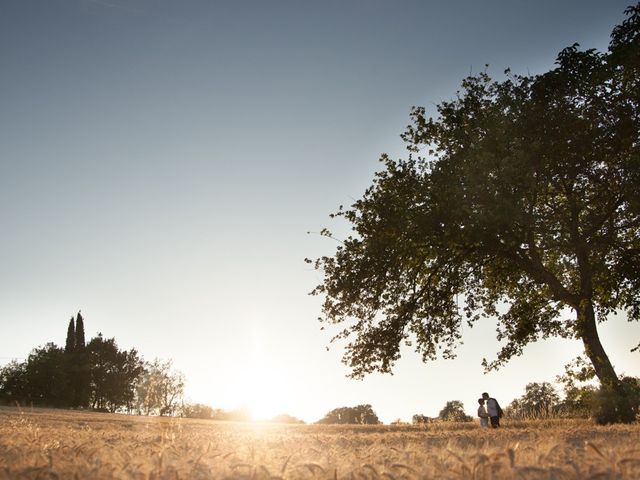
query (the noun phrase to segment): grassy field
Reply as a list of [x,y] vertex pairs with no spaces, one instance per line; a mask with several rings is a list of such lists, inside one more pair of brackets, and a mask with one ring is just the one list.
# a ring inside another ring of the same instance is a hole
[[128,478],[137,479],[327,479],[342,478],[365,479],[463,479],[640,479],[640,425],[597,427],[586,422],[564,421],[506,423],[499,431],[481,430],[473,424],[448,426],[431,424],[425,428],[402,426],[361,426],[353,427],[305,425],[298,426],[218,423],[201,420],[133,417],[118,415],[37,409],[0,408],[0,479]]

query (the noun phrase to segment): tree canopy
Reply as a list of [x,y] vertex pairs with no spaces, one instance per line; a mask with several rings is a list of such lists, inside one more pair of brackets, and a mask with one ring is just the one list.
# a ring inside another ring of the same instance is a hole
[[562,384],[563,388],[564,398],[558,406],[558,410],[561,415],[579,417],[588,417],[591,413],[592,408],[594,401],[594,396],[597,390],[595,386],[591,382],[595,377],[595,372],[591,364],[586,360],[579,356],[565,366],[565,372],[561,375],[556,376],[556,382]]
[[185,379],[182,373],[173,369],[171,360],[162,361],[156,358],[151,362],[147,362],[139,380],[136,385],[136,407],[139,413],[152,414],[163,416],[175,413],[179,406],[183,396],[185,384]]
[[608,51],[581,50],[577,44],[560,51],[553,70],[539,75],[515,75],[508,71],[503,81],[492,80],[486,72],[465,79],[455,99],[438,104],[436,118],[430,117],[424,107],[413,107],[410,124],[402,136],[411,152],[407,159],[394,160],[383,155],[384,166],[360,200],[333,215],[348,220],[354,233],[342,242],[333,255],[316,259],[315,267],[324,272],[324,280],[312,293],[324,296],[322,321],[342,327],[332,340],[347,339],[343,360],[357,378],[374,371],[391,372],[403,344],[411,346],[427,361],[441,356],[454,358],[464,322],[471,326],[484,317],[498,318],[497,340],[502,343],[496,358],[483,361],[486,369],[495,369],[521,353],[527,344],[551,336],[580,339],[602,385],[622,393],[622,386],[598,337],[597,324],[616,311],[625,311],[629,321],[640,319],[640,137],[640,3],[626,10],[627,18],[613,30]]
[[468,422],[473,420],[473,418],[466,414],[464,410],[464,406],[462,402],[458,400],[454,400],[452,401],[447,401],[444,407],[439,413],[438,417],[440,420],[454,422]]
[[87,344],[87,350],[90,368],[90,404],[92,408],[114,412],[121,408],[126,407],[130,410],[134,400],[137,384],[144,371],[144,365],[136,350],[124,351],[119,349],[114,338],[106,339],[100,333]]
[[525,394],[521,397],[513,400],[507,408],[509,416],[513,418],[547,418],[554,414],[560,413],[558,411],[560,398],[555,389],[550,383],[546,382],[539,383],[537,382],[527,383],[525,390]]
[[319,424],[376,424],[380,423],[377,415],[370,404],[363,404],[353,407],[342,407],[334,409],[326,414],[322,419],[317,422]]
[[89,408],[114,412],[133,409],[137,384],[144,372],[144,363],[134,348],[128,351],[120,350],[114,338],[104,339],[100,333],[85,345],[84,321],[79,312],[77,319],[71,318],[68,326],[64,350],[51,341],[43,347],[34,348],[24,362],[13,361],[0,369],[0,403],[13,404],[29,404],[39,406]]

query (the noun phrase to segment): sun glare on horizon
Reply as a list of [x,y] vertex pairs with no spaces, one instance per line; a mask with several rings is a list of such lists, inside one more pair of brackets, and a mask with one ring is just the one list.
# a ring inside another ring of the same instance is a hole
[[247,409],[253,420],[267,420],[281,414],[285,413],[286,394],[287,386],[282,378],[274,371],[259,365],[248,366],[246,370],[239,372],[238,382],[234,386],[233,392],[238,406]]
[[225,365],[225,370],[220,377],[222,385],[213,388],[208,395],[210,404],[227,410],[245,410],[254,421],[269,420],[279,415],[290,414],[291,388],[287,373],[283,368],[278,366],[277,359],[264,348],[264,339],[256,334],[248,346],[248,351],[240,352]]

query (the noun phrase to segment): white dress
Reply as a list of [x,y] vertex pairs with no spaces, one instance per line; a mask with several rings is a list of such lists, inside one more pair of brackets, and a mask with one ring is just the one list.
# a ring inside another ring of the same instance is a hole
[[478,416],[480,419],[480,427],[483,428],[488,428],[489,424],[489,420],[487,412],[484,406],[481,404],[478,408]]

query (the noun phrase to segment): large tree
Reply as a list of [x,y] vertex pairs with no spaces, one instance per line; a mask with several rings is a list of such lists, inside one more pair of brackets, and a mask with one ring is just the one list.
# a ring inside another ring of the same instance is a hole
[[27,378],[27,363],[14,360],[0,368],[0,403],[10,405],[22,402],[29,396]]
[[41,406],[64,407],[70,403],[69,378],[66,369],[66,357],[63,350],[51,342],[44,346],[33,349],[26,361],[18,363],[14,361],[0,369],[0,400],[8,404],[22,403]]
[[390,372],[404,343],[412,345],[425,361],[436,358],[440,351],[444,357],[454,357],[464,321],[471,326],[483,317],[497,317],[500,348],[496,358],[485,362],[486,369],[496,368],[523,352],[524,346],[541,338],[555,336],[580,339],[602,385],[622,395],[622,385],[600,341],[596,325],[615,311],[625,311],[629,320],[640,320],[640,75],[640,4],[626,10],[627,19],[613,30],[608,51],[580,50],[577,45],[561,50],[554,69],[541,75],[516,76],[507,71],[505,80],[493,81],[485,72],[465,79],[455,99],[438,104],[436,118],[430,118],[424,108],[413,108],[411,122],[403,136],[411,153],[408,159],[393,160],[383,155],[384,166],[360,200],[334,214],[349,221],[354,233],[341,243],[334,255],[322,257],[314,263],[324,274],[324,281],[313,292],[324,297],[322,321],[343,327],[333,339],[347,339],[344,362],[351,367],[353,376],[360,377],[372,371]]
[[118,348],[115,338],[105,339],[100,332],[97,337],[92,338],[86,347],[90,370],[90,403],[92,408],[114,412],[125,407],[131,408],[135,397],[137,383],[144,371],[144,365],[136,350],[123,351]]

